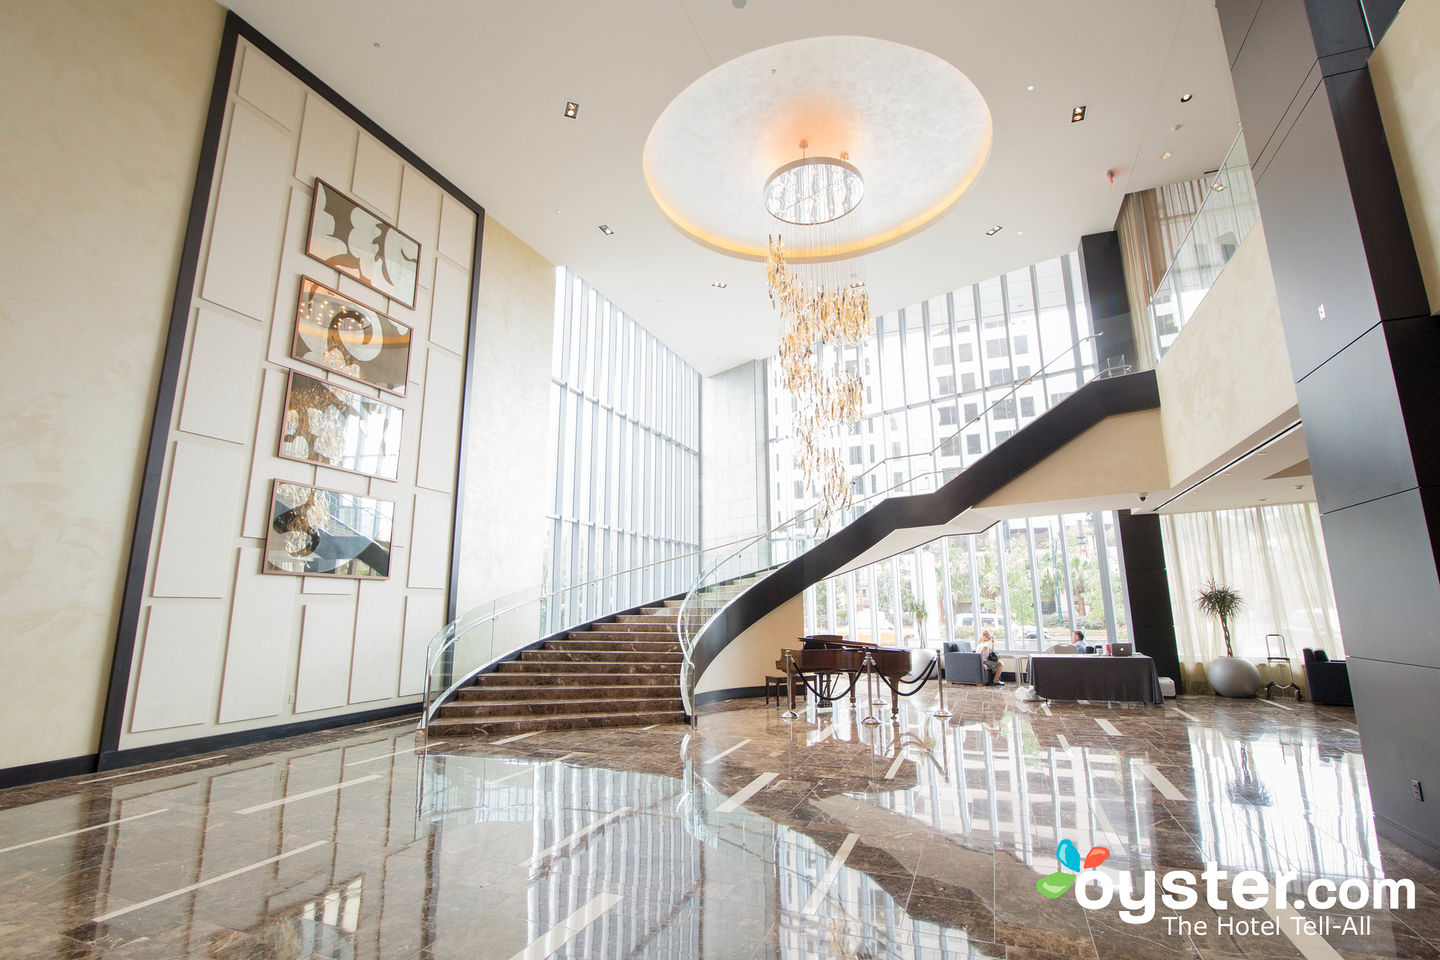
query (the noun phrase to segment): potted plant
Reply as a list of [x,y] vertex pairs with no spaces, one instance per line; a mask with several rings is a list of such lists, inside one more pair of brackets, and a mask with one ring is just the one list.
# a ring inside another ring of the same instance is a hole
[[1227,656],[1214,659],[1206,668],[1207,680],[1217,695],[1229,697],[1253,697],[1263,684],[1259,671],[1250,661],[1234,656],[1229,626],[1235,616],[1244,605],[1244,600],[1237,591],[1210,578],[1196,597],[1196,604],[1201,612],[1217,619],[1220,623]]

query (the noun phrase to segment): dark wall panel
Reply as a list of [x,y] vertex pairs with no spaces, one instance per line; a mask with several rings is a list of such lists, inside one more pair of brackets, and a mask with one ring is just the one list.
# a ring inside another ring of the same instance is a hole
[[[1351,657],[1390,661],[1440,668],[1440,580],[1437,576],[1424,505],[1419,490],[1411,490],[1323,514],[1322,525],[1346,648]],[[1429,752],[1431,767],[1440,772],[1440,744],[1432,743]],[[1365,704],[1356,696],[1357,709],[1362,714],[1378,709],[1381,705]]]
[[1413,487],[1417,484],[1399,399],[1390,371],[1383,327],[1377,324],[1350,346],[1296,384],[1319,507],[1323,513]]
[[1257,190],[1293,372],[1298,381],[1380,320],[1368,269],[1328,101],[1322,86],[1311,96],[1294,127],[1286,135]]
[[[1380,833],[1435,861],[1440,859],[1440,767],[1436,762],[1436,691],[1440,689],[1440,670],[1406,664],[1351,659],[1348,670],[1357,709],[1357,724],[1361,734],[1368,781]],[[1415,778],[1423,782],[1425,801],[1414,800],[1411,783]],[[1387,705],[1384,711],[1360,710],[1361,703]]]

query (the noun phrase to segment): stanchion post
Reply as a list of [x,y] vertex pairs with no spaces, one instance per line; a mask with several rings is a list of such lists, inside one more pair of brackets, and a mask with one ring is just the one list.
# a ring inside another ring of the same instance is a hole
[[951,712],[946,709],[944,695],[946,681],[941,672],[941,654],[937,651],[933,662],[936,668],[937,682],[939,690],[939,709],[932,715],[938,718],[945,719],[954,716]]
[[794,665],[792,651],[785,650],[788,699],[788,709],[780,715],[782,720],[796,720],[799,715],[795,709],[794,674]]
[[867,711],[867,715],[861,719],[861,723],[867,725],[878,725],[881,721],[873,715],[873,706],[875,702],[875,667],[872,654],[866,651],[863,667],[867,674],[867,679],[870,707]]

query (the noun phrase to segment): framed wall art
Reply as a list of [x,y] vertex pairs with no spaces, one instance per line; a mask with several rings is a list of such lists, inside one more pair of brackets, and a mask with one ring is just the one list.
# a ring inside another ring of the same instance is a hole
[[262,573],[364,579],[385,579],[389,578],[395,503],[276,479],[272,489],[271,519],[267,532]]
[[415,307],[420,247],[417,241],[359,203],[318,178],[315,182],[311,215],[305,250],[307,255],[410,307]]
[[307,277],[301,277],[291,354],[296,359],[400,396],[406,394],[412,332],[410,327],[391,318]]
[[398,478],[403,412],[401,408],[291,370],[288,381],[278,453],[280,457],[312,463],[387,480]]

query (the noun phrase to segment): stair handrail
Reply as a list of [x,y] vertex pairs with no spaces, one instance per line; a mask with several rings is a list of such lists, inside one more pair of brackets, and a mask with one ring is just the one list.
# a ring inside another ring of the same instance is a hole
[[[491,657],[487,662],[453,680],[443,691],[434,692],[432,686],[435,669],[444,655],[455,648],[457,642],[484,625],[529,606],[539,605],[541,609],[551,600],[561,595],[637,573],[658,566],[684,560],[745,542],[745,537],[722,544],[656,560],[541,594],[541,585],[535,585],[485,602],[456,617],[434,634],[427,643],[422,704],[421,728],[426,730],[434,715],[453,693],[480,673],[513,655],[519,650],[543,638],[538,636]],[[615,611],[599,617],[614,616]]]
[[[686,595],[677,614],[677,633],[682,651],[681,682],[682,706],[687,716],[693,717],[693,654],[695,641],[709,624],[723,612],[738,597],[732,597],[707,616],[694,631],[688,629],[688,622],[694,618],[697,594],[707,586],[706,580],[723,565],[743,555],[745,551],[765,541],[775,541],[779,532],[794,528],[818,508],[820,504],[812,504],[781,524],[746,539],[740,549],[702,571]],[[1019,390],[1046,373],[1050,367],[1063,359],[1077,360],[1076,354],[1083,343],[1100,340],[1103,334],[1095,333],[1079,339],[1028,376],[1014,383],[1008,391],[961,425],[949,436],[926,451],[889,455],[847,481],[852,485],[891,462],[935,455],[943,447],[959,438],[968,429],[984,419],[1007,399],[1013,399]],[[933,470],[903,480],[862,498],[860,504],[889,498],[893,491],[940,472]],[[1084,363],[1076,362],[1077,391],[1084,383]],[[852,501],[843,509],[852,510],[856,504]],[[1109,374],[1098,373],[1093,379],[1102,379]],[[828,539],[828,533],[816,539]],[[762,567],[746,573],[758,572]]]

